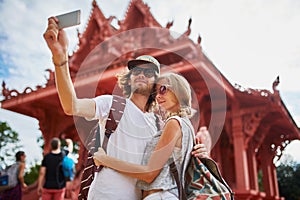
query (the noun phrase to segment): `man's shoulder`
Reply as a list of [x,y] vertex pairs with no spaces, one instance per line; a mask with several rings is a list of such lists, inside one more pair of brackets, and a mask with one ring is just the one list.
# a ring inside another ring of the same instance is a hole
[[47,153],[44,157],[45,159],[49,159],[53,158],[60,157],[62,156],[62,152],[58,153],[54,153],[51,152]]
[[99,101],[109,101],[107,102],[112,101],[113,97],[112,95],[106,95],[108,94],[104,95],[101,95],[97,96],[94,98],[93,98],[96,102]]
[[95,96],[94,100],[96,103],[96,104],[100,105],[98,104],[104,105],[102,104],[110,105],[108,106],[109,108],[112,104],[114,99],[114,101],[125,102],[123,103],[127,104],[128,100],[129,99],[121,96],[115,95],[101,95],[96,97]]

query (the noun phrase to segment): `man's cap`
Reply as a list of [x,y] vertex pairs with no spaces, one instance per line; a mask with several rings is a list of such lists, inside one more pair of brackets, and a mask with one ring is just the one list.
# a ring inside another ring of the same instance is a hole
[[128,65],[128,69],[130,70],[139,65],[146,64],[151,64],[157,72],[158,73],[160,73],[160,63],[153,57],[149,55],[142,55],[133,60],[130,60],[127,65]]

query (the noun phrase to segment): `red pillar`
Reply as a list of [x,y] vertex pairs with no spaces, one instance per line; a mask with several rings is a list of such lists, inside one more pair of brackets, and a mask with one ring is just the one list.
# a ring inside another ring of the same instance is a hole
[[245,148],[244,139],[244,135],[242,127],[242,119],[239,113],[239,110],[236,102],[233,106],[232,112],[233,116],[232,117],[232,129],[233,139],[234,151],[235,165],[236,173],[235,171],[236,182],[236,186],[237,192],[245,193],[245,192],[249,191],[249,176],[247,160],[247,156]]
[[248,159],[249,174],[250,180],[250,188],[255,191],[259,192],[258,179],[257,166],[256,155],[255,150],[251,142],[248,147],[247,153]]
[[271,157],[269,152],[268,145],[264,145],[263,147],[262,145],[262,157],[263,165],[262,163],[263,181],[264,191],[265,191],[267,198],[269,198],[275,196],[274,186],[273,179],[273,170],[272,165],[273,165]]
[[280,197],[278,184],[277,175],[276,168],[274,164],[272,164],[272,175],[274,190],[274,195],[277,196],[275,197],[279,199]]

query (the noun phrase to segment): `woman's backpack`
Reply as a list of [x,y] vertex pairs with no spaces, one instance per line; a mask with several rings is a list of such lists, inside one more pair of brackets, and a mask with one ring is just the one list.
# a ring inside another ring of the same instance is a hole
[[18,183],[18,179],[19,167],[20,166],[18,162],[17,162],[5,168],[4,170],[0,171],[0,192],[2,192],[2,191],[14,188]]
[[222,177],[219,171],[219,169],[215,161],[209,158],[201,158],[191,157],[187,168],[185,172],[185,179],[183,184],[180,180],[178,172],[175,163],[170,164],[170,170],[173,175],[177,185],[179,193],[180,200],[194,200],[198,199],[233,200],[233,193],[231,189]]
[[[234,198],[233,193],[231,189],[222,177],[216,162],[210,158],[205,158],[191,157],[187,155],[191,152],[186,152],[186,156],[190,159],[183,162],[187,164],[186,170],[179,175],[174,159],[173,160],[170,165],[170,170],[176,182],[179,193],[179,200],[196,200],[203,199],[226,200],[233,200]],[[194,140],[194,134],[190,137],[193,141],[189,141],[195,145]],[[190,126],[191,130],[194,128],[189,125],[190,124],[186,124]],[[178,177],[184,177],[184,181],[183,179]]]

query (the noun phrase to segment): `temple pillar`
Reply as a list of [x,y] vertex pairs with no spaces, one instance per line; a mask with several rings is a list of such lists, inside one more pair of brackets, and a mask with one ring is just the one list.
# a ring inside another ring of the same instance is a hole
[[247,192],[249,189],[249,176],[247,160],[247,156],[245,148],[244,139],[243,127],[242,118],[239,112],[239,109],[237,105],[238,104],[236,101],[233,105],[232,112],[233,113],[232,120],[232,132],[233,138],[234,154],[235,162],[234,160],[235,166],[236,188],[237,191],[243,193]]
[[263,185],[266,196],[268,198],[275,196],[274,186],[273,179],[273,169],[272,164],[273,166],[272,159],[270,159],[274,157],[270,156],[269,148],[268,147],[269,145],[265,144],[267,145],[263,145],[261,151],[261,159],[263,162],[263,164],[261,166],[263,175],[262,180],[263,178]]
[[248,159],[248,163],[250,182],[250,189],[255,191],[259,192],[258,177],[257,168],[257,164],[255,148],[254,148],[252,143],[250,143],[248,147],[247,154]]
[[280,197],[278,183],[277,176],[276,167],[273,163],[272,166],[272,177],[273,181],[271,182],[273,182],[274,190],[274,195],[277,196],[275,197],[279,199]]

